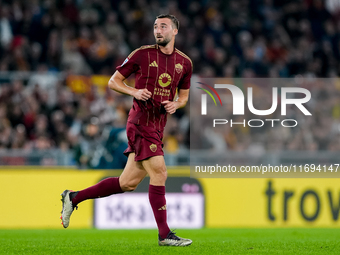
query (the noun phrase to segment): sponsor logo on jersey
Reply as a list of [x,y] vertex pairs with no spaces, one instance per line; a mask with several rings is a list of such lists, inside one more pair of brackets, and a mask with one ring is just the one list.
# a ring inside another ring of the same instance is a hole
[[160,75],[158,81],[160,86],[164,87],[168,87],[166,86],[170,85],[171,81],[172,80],[170,75],[168,73],[164,73]]
[[158,67],[158,63],[157,65],[156,61],[154,61],[148,66],[154,67]]
[[183,68],[183,66],[182,65],[178,63],[178,64],[175,65],[175,69],[178,74],[180,74],[182,72]]

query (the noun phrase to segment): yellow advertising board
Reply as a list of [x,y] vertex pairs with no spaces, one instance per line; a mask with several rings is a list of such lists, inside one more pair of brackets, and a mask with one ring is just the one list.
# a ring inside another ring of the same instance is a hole
[[[340,197],[340,179],[317,179],[313,178],[307,179],[261,179],[257,178],[251,179],[208,179],[198,179],[202,186],[205,199],[205,227],[212,227],[339,227]],[[20,169],[0,169],[0,192],[1,196],[0,217],[0,228],[61,228],[59,216],[61,209],[60,194],[65,189],[71,189],[78,190],[93,185],[106,176],[118,176],[121,171],[82,171],[71,169],[42,169],[38,170]],[[93,199],[80,204],[79,211],[75,210],[70,227],[75,228],[93,228]],[[189,176],[189,168],[183,168],[175,170],[169,170],[169,176]]]
[[[97,171],[61,170],[47,169],[35,170],[24,170],[10,169],[10,170],[0,170],[0,192],[1,196],[0,217],[0,228],[60,228],[61,197],[60,195],[64,189],[72,189],[77,190],[94,184],[105,175],[105,171]],[[81,204],[81,212],[75,212],[76,216],[72,218],[72,228],[87,228],[92,227],[93,216],[92,215],[93,201],[91,200]]]
[[206,226],[209,227],[340,227],[340,221],[339,214],[340,210],[340,179],[313,179],[315,178],[293,179],[282,178],[278,179],[261,179],[255,178],[253,179],[200,179],[206,198]]

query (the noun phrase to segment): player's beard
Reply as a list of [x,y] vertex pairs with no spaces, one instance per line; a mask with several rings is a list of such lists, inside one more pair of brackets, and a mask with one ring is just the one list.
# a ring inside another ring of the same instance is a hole
[[[156,38],[156,43],[161,46],[165,47],[171,40],[171,39],[163,37],[164,38]],[[162,41],[158,40],[160,39],[164,39]]]

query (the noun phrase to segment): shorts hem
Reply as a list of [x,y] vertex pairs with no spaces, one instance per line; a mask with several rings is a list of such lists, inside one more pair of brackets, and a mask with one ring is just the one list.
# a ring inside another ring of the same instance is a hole
[[153,155],[148,155],[144,156],[138,155],[135,156],[135,161],[142,161],[150,158],[156,156],[164,156],[164,153],[161,153]]

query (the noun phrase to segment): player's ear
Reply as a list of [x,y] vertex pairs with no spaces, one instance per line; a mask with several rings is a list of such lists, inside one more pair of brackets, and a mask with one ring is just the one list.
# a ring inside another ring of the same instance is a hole
[[179,34],[178,33],[178,29],[173,29],[174,36],[175,35]]

